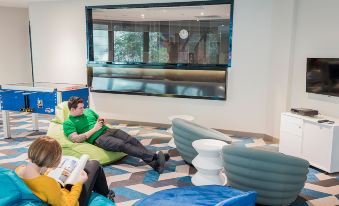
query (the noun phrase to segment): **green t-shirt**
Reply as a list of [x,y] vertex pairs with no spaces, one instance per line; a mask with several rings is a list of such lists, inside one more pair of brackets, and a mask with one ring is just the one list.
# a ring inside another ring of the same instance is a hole
[[[79,134],[82,134],[88,131],[94,127],[96,123],[99,116],[99,115],[94,112],[93,110],[89,109],[85,109],[83,114],[79,116],[71,116],[71,115],[64,121],[63,125],[64,133],[68,138],[70,134],[71,134],[75,132]],[[93,143],[97,137],[101,135],[108,127],[105,124],[101,129],[97,131],[85,141],[89,143],[94,144]]]

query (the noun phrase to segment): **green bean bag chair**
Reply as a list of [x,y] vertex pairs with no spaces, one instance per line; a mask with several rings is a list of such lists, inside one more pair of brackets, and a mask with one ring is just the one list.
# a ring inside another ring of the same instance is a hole
[[103,165],[111,163],[121,159],[127,155],[125,153],[117,152],[112,152],[104,150],[94,145],[90,144],[86,142],[82,143],[74,143],[69,140],[64,134],[63,129],[63,123],[66,118],[68,118],[69,112],[68,105],[67,107],[67,102],[61,102],[56,108],[56,115],[54,119],[50,123],[47,133],[47,135],[57,140],[61,144],[63,155],[67,155],[76,157],[80,157],[83,154],[88,154],[90,159],[99,161]]

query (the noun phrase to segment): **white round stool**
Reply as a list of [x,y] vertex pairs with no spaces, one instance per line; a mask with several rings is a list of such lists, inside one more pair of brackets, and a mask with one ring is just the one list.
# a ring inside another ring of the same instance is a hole
[[221,157],[221,151],[223,146],[228,144],[220,140],[210,139],[201,139],[193,142],[192,145],[199,154],[193,159],[192,163],[197,170],[197,172],[192,178],[192,183],[197,186],[204,185],[225,185],[227,182],[226,176],[221,172],[223,168]]
[[[190,115],[171,115],[173,116],[169,116],[168,118],[172,124],[172,120],[177,118],[182,119],[189,121],[193,121],[194,119],[194,117]],[[174,142],[174,138],[172,137],[173,138],[169,141],[168,146],[175,148],[176,148],[176,146]],[[169,133],[173,134],[172,127],[171,127],[166,131]]]

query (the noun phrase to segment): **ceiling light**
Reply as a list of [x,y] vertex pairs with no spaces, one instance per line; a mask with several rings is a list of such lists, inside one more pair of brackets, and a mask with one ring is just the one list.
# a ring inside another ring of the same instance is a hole
[[204,12],[202,12],[199,14],[203,16],[204,14]]
[[141,14],[141,18],[145,18],[145,15],[143,14]]

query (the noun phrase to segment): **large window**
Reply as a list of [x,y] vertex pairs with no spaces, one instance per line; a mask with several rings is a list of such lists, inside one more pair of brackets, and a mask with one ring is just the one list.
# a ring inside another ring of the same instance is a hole
[[89,84],[94,91],[143,94],[218,99],[226,99],[226,84],[227,68],[230,64],[231,50],[230,42],[231,36],[232,1],[217,1],[210,1],[178,3],[111,6],[87,7],[88,51]]

